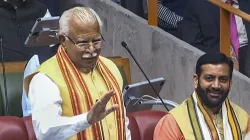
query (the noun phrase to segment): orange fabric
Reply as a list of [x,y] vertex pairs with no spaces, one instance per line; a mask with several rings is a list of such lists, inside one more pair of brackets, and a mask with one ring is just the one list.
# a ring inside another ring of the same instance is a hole
[[156,126],[154,133],[154,140],[185,140],[185,139],[176,121],[172,115],[170,114],[168,114],[164,116],[159,122]]
[[[162,118],[156,126],[154,132],[154,140],[185,140],[185,139],[175,119],[174,118],[171,114],[167,114]],[[248,125],[248,132],[250,132],[250,118],[249,116]]]

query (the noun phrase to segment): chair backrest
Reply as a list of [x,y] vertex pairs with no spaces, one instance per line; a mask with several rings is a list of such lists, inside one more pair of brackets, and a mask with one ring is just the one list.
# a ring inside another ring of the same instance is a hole
[[153,110],[147,110],[149,111],[145,111],[128,113],[127,114],[128,117],[130,122],[129,123],[129,127],[131,131],[132,140],[153,140],[153,136],[155,127],[159,121],[166,113],[166,112],[159,111]]
[[[156,125],[159,121],[166,113],[167,112],[148,110],[150,111],[135,112],[131,113],[127,113],[127,115],[129,119],[129,128],[131,132],[132,140],[153,140],[153,136],[154,130]],[[0,140],[36,140],[36,138],[33,127],[32,122],[31,116],[20,118],[13,116],[4,116],[0,117]]]
[[0,140],[36,140],[36,138],[32,124],[31,117],[32,116],[21,118],[13,116],[3,116],[1,117],[0,118]]
[[[22,108],[21,103],[22,93],[23,85],[22,87],[23,79],[23,73],[21,72],[19,73],[6,73],[7,96],[8,100],[8,106],[9,110],[8,115],[15,116],[23,117],[22,116]],[[3,103],[3,107],[5,107],[5,92],[4,84],[2,74],[0,77],[0,85],[1,89],[0,91],[3,99],[2,102]],[[6,115],[6,111],[4,111],[5,113]],[[4,109],[1,110],[5,110],[5,108]]]
[[4,104],[5,106],[4,100],[1,92],[0,95],[0,116],[4,116],[5,107]]
[[28,136],[29,140],[36,140],[37,138],[36,137],[32,123],[32,117],[30,116],[26,116],[28,117],[23,117],[22,119],[26,127],[26,129]]
[[131,76],[130,65],[129,58],[126,58],[118,56],[113,56],[115,57],[106,57],[115,63],[119,70],[123,78],[123,90],[125,86],[132,83],[131,80]]
[[24,124],[23,120],[17,117],[11,116],[4,116],[0,117],[0,139],[3,140],[29,140],[25,124]]
[[[22,117],[22,109],[21,102],[23,86],[23,76],[24,68],[27,62],[26,61],[23,61],[19,62],[5,62],[5,67],[7,91],[8,99],[9,115]],[[2,75],[3,69],[1,65],[0,68],[0,89],[1,87],[0,94],[0,116],[6,115],[5,104],[5,95],[4,80],[3,73]]]

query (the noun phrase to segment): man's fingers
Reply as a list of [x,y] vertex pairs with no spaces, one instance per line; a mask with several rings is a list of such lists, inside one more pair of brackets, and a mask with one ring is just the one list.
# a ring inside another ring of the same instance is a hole
[[104,112],[107,104],[111,97],[115,94],[114,91],[110,91],[104,95],[101,99],[97,100],[97,102],[95,103],[93,107],[94,111],[99,112]]
[[98,101],[97,101],[93,108],[94,108],[95,111],[100,112],[105,110],[106,106],[106,104],[103,104],[100,100]]
[[92,124],[101,120],[105,118],[105,117],[119,108],[118,104],[111,105],[113,106],[108,109],[103,108],[103,106],[98,105],[98,104],[97,102],[92,110],[91,108],[91,110],[88,114],[87,119],[90,124]]
[[114,91],[110,91],[107,93],[99,100],[102,105],[106,105],[107,103],[110,99],[115,93]]
[[115,105],[111,105],[113,106],[111,107],[104,112],[103,115],[105,117],[119,108],[118,104],[113,104]]

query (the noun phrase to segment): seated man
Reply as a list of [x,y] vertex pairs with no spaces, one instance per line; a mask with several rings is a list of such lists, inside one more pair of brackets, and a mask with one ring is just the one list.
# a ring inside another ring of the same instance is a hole
[[0,0],[0,35],[4,35],[2,43],[3,43],[4,61],[26,61],[35,53],[47,50],[47,46],[36,48],[30,48],[24,47],[24,45],[25,41],[37,19],[43,17],[50,17],[50,13],[46,6],[40,2],[36,0]]
[[26,77],[24,82],[24,87],[28,94],[31,106],[32,116],[32,122],[37,139],[42,140],[62,140],[66,139],[79,140],[105,139],[120,140],[131,140],[130,132],[127,127],[128,123],[121,95],[123,83],[121,75],[115,64],[111,61],[99,55],[104,42],[103,36],[101,34],[101,28],[98,21],[99,18],[91,8],[75,7],[64,12],[59,21],[59,33],[58,33],[60,44],[56,55],[44,62],[36,72]]
[[154,136],[154,140],[185,140],[183,139],[192,140],[200,140],[204,139],[209,140],[224,140],[243,139],[249,129],[248,122],[249,117],[246,111],[241,108],[233,103],[229,101],[228,96],[232,83],[233,62],[223,54],[219,53],[207,53],[200,57],[197,62],[196,67],[196,72],[193,77],[194,77],[194,86],[195,90],[193,94],[185,100],[182,104],[170,111],[167,115],[163,117],[157,125],[155,129]]

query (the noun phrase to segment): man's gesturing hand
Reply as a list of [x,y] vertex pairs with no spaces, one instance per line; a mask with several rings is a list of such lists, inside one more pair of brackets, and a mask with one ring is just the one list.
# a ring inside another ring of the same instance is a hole
[[112,112],[118,109],[120,107],[116,104],[112,105],[113,106],[107,109],[106,110],[106,106],[108,102],[115,93],[114,91],[110,91],[104,95],[101,99],[96,102],[89,112],[87,116],[87,120],[89,124],[93,124],[103,119]]

